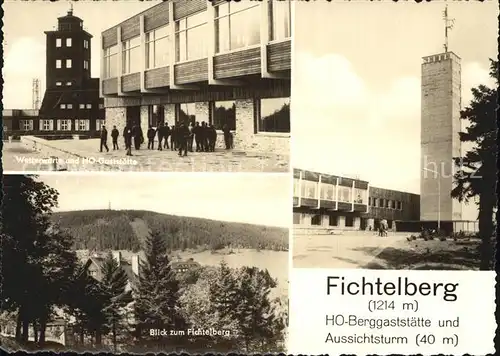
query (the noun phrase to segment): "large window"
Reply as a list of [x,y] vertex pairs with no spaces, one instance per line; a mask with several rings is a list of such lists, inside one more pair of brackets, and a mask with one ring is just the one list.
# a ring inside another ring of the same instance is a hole
[[338,226],[338,216],[332,215],[330,215],[329,218],[329,226]]
[[213,103],[213,123],[215,128],[221,130],[223,129],[224,125],[227,125],[230,130],[236,130],[236,101],[220,101]]
[[356,188],[355,190],[354,197],[354,202],[358,204],[367,204],[368,196],[368,191],[364,189],[360,189]]
[[159,126],[160,123],[164,123],[164,106],[162,105],[152,105],[148,107],[149,114],[148,117],[149,117],[148,124],[151,126],[155,127]]
[[196,120],[196,114],[195,103],[184,103],[180,104],[177,104],[176,115],[176,124],[183,122],[187,125],[190,123],[194,125],[194,124]]
[[338,199],[340,202],[351,203],[351,194],[352,188],[343,186],[339,186],[338,189]]
[[291,1],[278,1],[274,0],[270,2],[272,17],[272,23],[271,21],[272,30],[271,32],[273,41],[286,39],[291,37]]
[[131,39],[123,42],[122,70],[122,74],[135,73],[141,71],[141,60],[140,39],[139,37],[135,37]]
[[58,120],[58,125],[57,129],[61,131],[70,131],[71,129],[71,120],[67,119],[61,119],[63,120]]
[[56,47],[58,47],[58,48],[62,46],[62,39],[60,38],[56,38]]
[[316,199],[317,199],[317,188],[318,184],[315,182],[304,180],[302,182],[301,191],[301,195],[303,198]]
[[300,195],[300,179],[296,178],[294,178],[293,183],[293,196],[295,197],[299,197]]
[[322,183],[321,186],[321,198],[322,200],[335,201],[335,194],[336,186],[332,184],[324,183]]
[[268,99],[261,99],[256,101],[256,112],[258,120],[258,132],[265,132],[290,133],[290,98],[270,98]]
[[299,213],[293,213],[293,224],[300,224],[301,221],[300,217],[301,219],[301,214]]
[[354,227],[354,217],[352,216],[346,216],[345,219],[345,226],[348,227]]
[[147,68],[149,69],[161,67],[168,65],[169,59],[169,47],[168,26],[164,26],[156,29],[146,34],[146,58]]
[[56,60],[56,68],[58,69],[62,68],[62,61],[60,60]]
[[97,119],[96,122],[96,130],[99,131],[100,131],[103,125],[105,125],[105,120],[103,119]]
[[79,119],[81,120],[76,120],[75,125],[75,129],[79,131],[88,131],[90,127],[90,120],[86,119]]
[[53,120],[49,120],[45,119],[47,120],[40,120],[40,129],[43,131],[49,131],[53,130]]
[[199,59],[207,57],[207,47],[206,24],[206,11],[199,13],[182,19],[176,22],[175,26],[176,62]]
[[72,47],[72,38],[66,38],[66,47]]
[[88,49],[89,47],[89,41],[85,39],[84,38],[83,44],[85,49]]
[[261,25],[260,14],[260,3],[251,1],[242,1],[240,2],[228,2],[220,5],[215,8],[215,14],[216,18],[215,22],[216,38],[216,52],[219,53],[260,44],[260,29]]
[[110,78],[117,77],[118,73],[118,61],[117,63],[118,58],[117,53],[118,55],[118,48],[116,45],[105,49],[104,58],[104,77],[106,78]]
[[66,68],[72,68],[72,60],[70,59],[66,59]]
[[33,120],[22,120],[20,121],[22,130],[26,131],[30,131],[33,130]]

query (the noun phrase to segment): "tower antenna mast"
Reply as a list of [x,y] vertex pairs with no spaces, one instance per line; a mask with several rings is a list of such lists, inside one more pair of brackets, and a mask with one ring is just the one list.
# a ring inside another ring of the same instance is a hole
[[449,18],[448,15],[448,7],[446,4],[445,9],[443,12],[443,17],[445,24],[445,40],[444,49],[446,54],[448,51],[448,30],[454,29],[453,28],[455,21],[455,19]]

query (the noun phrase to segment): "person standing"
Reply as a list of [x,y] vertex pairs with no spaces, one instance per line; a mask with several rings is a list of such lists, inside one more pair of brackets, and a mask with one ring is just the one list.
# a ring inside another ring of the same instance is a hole
[[210,124],[207,129],[208,143],[208,151],[211,152],[215,152],[215,147],[217,139],[217,132],[215,128],[212,124]]
[[109,149],[107,145],[107,140],[108,134],[107,130],[103,124],[101,128],[100,139],[100,152],[103,152],[103,147],[105,148],[108,153],[109,151]]
[[179,140],[179,156],[187,156],[188,146],[188,142],[190,138],[190,132],[188,128],[189,127],[186,127],[185,123],[181,123],[179,127],[176,131],[176,135],[178,140]]
[[231,132],[227,124],[224,124],[223,129],[224,139],[226,150],[232,149],[231,148],[232,145],[231,140]]
[[140,149],[140,145],[144,142],[144,138],[142,130],[140,126],[136,125],[135,124],[132,128],[132,132],[133,136],[135,149],[138,150]]
[[123,132],[124,142],[126,150],[126,155],[128,156],[132,156],[131,150],[132,146],[132,140],[133,136],[132,129],[129,124],[127,124]]
[[158,139],[158,150],[162,150],[164,134],[164,124],[162,123],[160,123],[156,131],[156,132]]
[[148,149],[154,150],[154,139],[156,135],[156,133],[155,129],[151,126],[150,125],[147,132],[148,144]]
[[190,122],[187,128],[189,132],[188,145],[188,150],[191,152],[193,152],[194,133],[194,126],[192,122]]
[[113,128],[111,134],[113,146],[113,150],[119,150],[118,143],[119,132],[116,127],[117,126],[113,126]]

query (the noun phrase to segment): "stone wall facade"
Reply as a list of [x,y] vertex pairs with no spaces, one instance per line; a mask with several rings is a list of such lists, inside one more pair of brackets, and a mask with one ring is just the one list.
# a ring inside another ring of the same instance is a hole
[[114,125],[118,129],[120,137],[123,139],[122,135],[126,124],[126,107],[110,107],[105,109],[105,113],[106,117],[105,124],[108,129],[108,133],[112,130]]
[[[240,99],[236,101],[236,129],[233,133],[235,151],[252,152],[261,152],[264,154],[274,154],[284,156],[289,156],[290,144],[290,134],[274,133],[259,133],[256,128],[254,103],[253,99]],[[118,129],[122,132],[126,121],[126,106],[119,106],[120,100],[124,100],[122,104],[127,105],[131,103],[129,98],[114,98],[106,101],[106,115],[107,125],[116,125]],[[203,121],[210,122],[210,106],[209,102],[195,102],[196,120],[201,123]],[[175,104],[164,104],[164,119],[171,127],[175,122]],[[140,107],[141,127],[145,134],[148,128],[149,116],[148,106],[142,104]],[[219,131],[216,146],[218,148],[225,148],[223,133]]]

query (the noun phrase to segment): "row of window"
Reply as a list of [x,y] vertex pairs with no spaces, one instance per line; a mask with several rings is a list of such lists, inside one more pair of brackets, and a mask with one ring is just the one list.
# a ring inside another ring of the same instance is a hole
[[[58,131],[90,131],[90,120],[86,119],[74,119],[76,120],[68,119],[60,119],[56,120],[50,119],[40,119],[40,131],[54,131],[55,129]],[[23,130],[33,130],[33,120],[26,120],[23,124]],[[104,123],[104,119],[96,119],[96,130],[100,130]],[[54,128],[54,121],[56,125],[56,128]]]
[[[60,109],[73,109],[73,104],[60,104]],[[79,109],[90,109],[92,108],[92,104],[79,104]]]
[[[66,82],[66,86],[72,86],[72,82],[71,81],[67,81],[69,82]],[[58,81],[56,82],[56,86],[62,86],[62,82]]]
[[368,204],[368,190],[356,188],[333,185],[335,184],[313,182],[311,181],[294,178],[294,196],[311,199],[318,199],[318,187],[321,187],[319,193],[319,199],[321,200],[336,201],[348,203],[364,204]]
[[[72,39],[73,38],[69,37],[65,39],[64,44],[65,42],[65,47],[72,47]],[[56,47],[58,48],[62,47],[63,41],[64,40],[60,38],[56,38]],[[85,39],[83,41],[83,47],[86,49],[90,48],[89,47],[89,41]]]
[[[64,69],[65,68],[69,69],[72,68],[72,59],[67,59],[64,61],[65,65]],[[59,69],[64,68],[62,67],[63,61],[64,60],[57,59],[56,62],[56,68]],[[83,63],[83,68],[87,70],[89,70],[89,62],[86,60],[84,60]]]
[[[75,131],[86,131],[90,130],[90,120],[86,119],[76,119],[74,126]],[[72,123],[72,119],[63,119],[61,120],[55,120],[58,122],[56,124],[57,130],[64,131],[71,131]],[[54,120],[44,119],[40,119],[40,131],[54,131]],[[30,131],[34,130],[34,120],[20,120],[20,126],[21,130]],[[104,120],[97,120],[97,128],[99,131],[101,127],[104,123]]]
[[[257,132],[263,132],[290,133],[290,98],[268,98],[254,101],[254,114],[257,120]],[[217,101],[208,103],[209,110],[208,123],[212,124],[216,129],[221,130],[225,125],[231,130],[236,130],[236,121],[238,116],[239,110],[247,110],[239,107],[237,101],[231,100],[229,101]],[[197,122],[207,121],[206,115],[204,111],[198,112],[196,103],[184,103],[180,104],[175,104],[175,123],[184,121],[187,124],[193,124]],[[165,107],[162,105],[153,105],[148,108],[149,116],[149,125],[153,126],[157,126],[165,121]]]
[[[166,66],[170,62],[171,40],[175,40],[175,62],[194,60],[207,57],[208,49],[207,36],[207,10],[176,21],[173,35],[168,25],[156,29],[146,34],[146,70]],[[266,6],[258,2],[248,1],[229,2],[218,5],[215,9],[215,53],[222,53],[259,45],[261,41],[261,19],[260,6]],[[270,36],[270,41],[283,40],[291,37],[291,1],[272,1],[270,6],[272,18]],[[141,71],[141,42],[139,36],[123,42],[122,53],[122,74],[134,73]],[[104,55],[104,78],[110,78],[118,76],[118,45],[106,49]]]
[[[297,213],[293,213],[293,224],[303,224],[307,223],[303,220],[310,219],[310,225],[317,226],[324,226],[326,221],[323,218],[324,215],[318,214],[313,215]],[[339,217],[332,215],[328,215],[328,226],[335,227],[339,226]],[[355,227],[355,217],[351,216],[344,216],[344,227]]]
[[369,205],[375,207],[379,207],[398,210],[402,210],[402,203],[401,201],[382,198],[378,198],[370,197],[369,200]]

